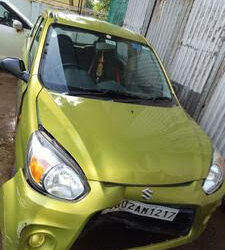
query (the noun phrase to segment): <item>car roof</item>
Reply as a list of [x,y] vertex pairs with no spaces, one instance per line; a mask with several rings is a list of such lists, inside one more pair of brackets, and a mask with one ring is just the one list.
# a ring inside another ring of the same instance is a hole
[[116,25],[90,17],[83,16],[73,13],[70,12],[68,13],[56,11],[47,11],[47,14],[49,18],[54,18],[55,23],[63,24],[71,26],[80,28],[99,32],[131,40],[142,43],[147,44],[145,38],[137,33],[136,33],[125,28],[120,27]]

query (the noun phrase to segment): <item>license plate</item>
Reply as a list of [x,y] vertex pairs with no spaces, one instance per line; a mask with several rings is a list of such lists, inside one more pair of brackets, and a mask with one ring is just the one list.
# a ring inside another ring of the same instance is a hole
[[128,212],[136,215],[154,218],[162,220],[171,221],[173,221],[178,213],[179,213],[179,209],[176,209],[168,207],[157,205],[147,204],[135,201],[127,200],[122,200],[120,204],[112,208],[109,208],[103,211],[102,210],[102,214],[107,214],[107,213],[123,211],[124,212]]

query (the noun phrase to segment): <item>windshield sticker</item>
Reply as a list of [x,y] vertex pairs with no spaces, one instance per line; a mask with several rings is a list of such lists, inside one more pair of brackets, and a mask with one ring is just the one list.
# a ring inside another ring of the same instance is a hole
[[116,46],[116,42],[111,40],[106,39],[105,41],[106,43],[111,45]]

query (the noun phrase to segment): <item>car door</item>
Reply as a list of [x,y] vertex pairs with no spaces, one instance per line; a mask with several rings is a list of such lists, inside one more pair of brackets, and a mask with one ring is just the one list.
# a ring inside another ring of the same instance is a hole
[[[22,14],[18,12],[18,10],[11,5],[5,2],[1,1],[0,2],[0,58],[9,57],[22,57],[22,50],[26,37],[30,31],[31,27],[31,23],[25,19]],[[15,23],[15,19],[21,23],[23,28],[20,31],[13,27]]]

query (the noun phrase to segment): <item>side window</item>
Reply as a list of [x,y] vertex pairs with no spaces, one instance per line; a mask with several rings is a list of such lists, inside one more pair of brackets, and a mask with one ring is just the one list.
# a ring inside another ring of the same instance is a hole
[[12,13],[10,13],[0,2],[0,24],[5,25],[11,27],[12,27],[13,20],[13,16]]
[[16,20],[20,21],[25,29],[30,29],[30,27],[18,14],[5,3],[3,2],[4,3],[0,3],[0,24],[11,27],[13,27],[13,21]]
[[28,65],[28,69],[30,72],[32,65],[33,61],[37,50],[40,37],[41,32],[43,27],[43,20],[42,18],[39,24],[39,27],[38,27],[35,35],[33,39],[33,41],[29,52]]
[[42,21],[42,16],[39,16],[36,21],[32,28],[29,36],[32,37],[33,37],[34,33],[35,33],[39,26]]

